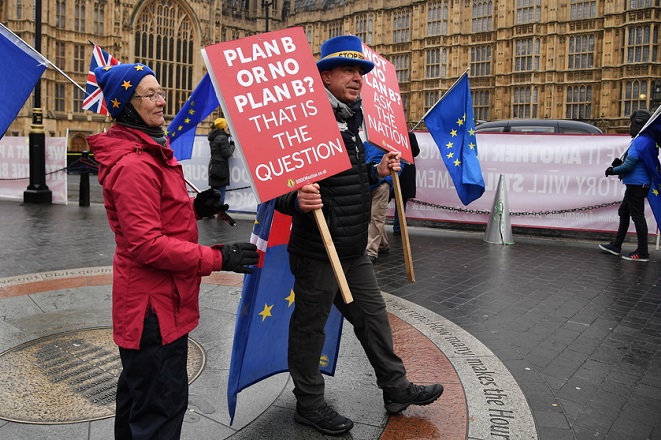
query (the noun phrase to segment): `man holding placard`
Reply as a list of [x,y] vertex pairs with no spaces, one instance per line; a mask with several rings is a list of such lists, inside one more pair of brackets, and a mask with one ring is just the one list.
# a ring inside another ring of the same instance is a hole
[[[278,197],[275,209],[292,216],[291,236],[288,246],[291,270],[295,277],[295,307],[290,324],[288,362],[297,401],[295,421],[310,426],[325,434],[338,435],[348,432],[354,423],[327,405],[324,396],[324,380],[319,370],[320,358],[325,339],[324,326],[334,303],[352,325],[376,374],[377,384],[383,391],[385,408],[390,413],[401,412],[410,405],[427,405],[436,400],[444,390],[440,384],[421,386],[409,382],[401,358],[394,353],[392,334],[385,304],[371,263],[366,252],[370,211],[370,184],[401,169],[399,151],[386,152],[378,163],[366,163],[363,145],[359,135],[363,120],[360,95],[364,75],[374,68],[374,63],[364,58],[361,40],[354,36],[340,36],[327,40],[321,47],[321,60],[317,63],[351,166],[346,170]],[[346,304],[338,293],[338,283],[313,214],[318,209],[322,210],[354,301]]]

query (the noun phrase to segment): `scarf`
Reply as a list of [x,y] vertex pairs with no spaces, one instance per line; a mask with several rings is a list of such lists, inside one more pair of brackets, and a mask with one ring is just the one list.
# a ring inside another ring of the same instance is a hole
[[162,145],[165,145],[166,140],[164,131],[161,126],[157,127],[152,127],[146,124],[130,101],[124,108],[123,112],[116,118],[116,123],[120,125],[130,127],[141,131],[153,138],[157,142]]

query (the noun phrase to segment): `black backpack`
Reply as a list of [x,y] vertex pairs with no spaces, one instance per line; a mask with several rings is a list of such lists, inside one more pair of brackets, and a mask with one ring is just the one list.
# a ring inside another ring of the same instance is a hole
[[630,135],[634,137],[638,134],[645,124],[651,117],[651,113],[647,110],[643,109],[635,110],[631,115]]

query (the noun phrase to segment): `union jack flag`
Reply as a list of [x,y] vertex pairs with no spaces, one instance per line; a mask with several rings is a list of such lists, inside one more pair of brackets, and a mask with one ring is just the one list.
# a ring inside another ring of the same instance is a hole
[[116,65],[121,63],[117,59],[103,50],[99,46],[94,45],[90,66],[87,78],[86,89],[86,97],[83,101],[82,108],[104,115],[108,114],[105,102],[103,98],[103,94],[97,83],[94,71],[95,67],[104,67],[110,65]]

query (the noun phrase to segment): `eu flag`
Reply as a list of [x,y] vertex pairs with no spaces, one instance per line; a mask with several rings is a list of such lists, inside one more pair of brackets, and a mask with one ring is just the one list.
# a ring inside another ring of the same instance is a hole
[[445,93],[423,119],[438,148],[462,203],[466,206],[481,196],[485,189],[485,184],[477,154],[477,145],[472,102],[467,74],[465,73],[450,90]]
[[184,105],[179,111],[167,129],[166,135],[170,137],[170,145],[174,152],[174,156],[179,160],[191,159],[195,136],[196,126],[210,114],[219,106],[219,102],[214,90],[210,77],[207,72]]
[[[289,321],[295,305],[295,296],[293,290],[294,278],[290,271],[287,247],[291,224],[291,217],[274,211],[275,199],[258,205],[251,241],[257,245],[261,260],[252,274],[247,274],[244,278],[242,294],[237,313],[227,392],[229,415],[232,423],[234,418],[238,393],[249,386],[269,377],[288,370],[287,356]],[[326,340],[320,361],[320,372],[330,375],[334,375],[342,328],[343,318],[337,308],[333,307],[325,328]]]
[[0,105],[0,138],[4,136],[5,132],[14,120],[48,65],[48,61],[39,53],[32,48],[5,26],[0,24],[0,57],[2,64],[0,71],[0,96],[2,96],[2,105]]
[[661,165],[658,158],[659,152],[659,145],[661,145],[661,107],[659,107],[636,137],[632,142],[630,148],[636,148],[652,179],[652,183],[647,199],[656,220],[657,226],[661,228]]

